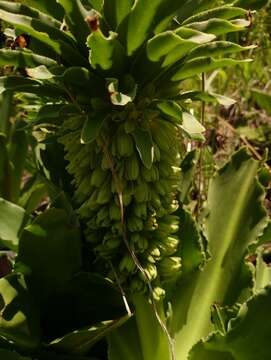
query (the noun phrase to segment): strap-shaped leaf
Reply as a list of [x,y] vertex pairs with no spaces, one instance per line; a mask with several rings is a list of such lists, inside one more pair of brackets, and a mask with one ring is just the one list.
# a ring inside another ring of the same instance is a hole
[[204,21],[208,20],[212,18],[219,18],[228,20],[241,16],[246,16],[247,12],[247,11],[241,8],[225,5],[226,6],[217,7],[210,10],[207,10],[197,14],[183,21],[182,25],[188,24],[191,23]]
[[159,102],[157,103],[157,107],[166,115],[173,119],[177,123],[182,123],[182,116],[183,112],[181,107],[176,101],[168,100],[167,101]]
[[270,311],[271,295],[271,287],[269,286],[242,306],[237,317],[231,320],[225,336],[218,332],[214,333],[205,341],[199,342],[193,349],[190,354],[189,359],[194,360],[220,359],[247,360],[269,359],[270,355],[270,343],[271,321]]
[[250,50],[256,47],[257,46],[251,45],[253,46],[244,46],[244,47],[234,43],[227,41],[217,41],[210,43],[201,45],[191,51],[186,58],[186,60],[189,60],[195,58],[202,57],[206,57],[223,56],[229,54],[237,53],[240,52]]
[[43,12],[48,13],[46,14],[53,15],[58,20],[62,22],[64,16],[64,12],[62,7],[60,6],[56,0],[21,0],[22,3],[32,7],[32,6],[38,9]]
[[85,328],[76,330],[60,338],[53,340],[49,345],[49,347],[55,350],[70,353],[82,355],[87,353],[97,342],[106,336],[112,331],[123,325],[130,317],[128,314],[118,319],[103,321],[90,327]]
[[223,95],[214,93],[212,92],[192,91],[188,91],[181,94],[176,98],[179,100],[183,100],[190,99],[194,101],[203,101],[206,103],[217,103],[222,105],[226,107],[233,105],[236,101],[233,99]]
[[56,20],[54,17],[50,16],[49,15],[37,10],[36,2],[35,4],[35,8],[32,8],[27,6],[23,4],[10,2],[11,1],[4,1],[0,0],[0,9],[1,9],[14,14],[18,14],[28,16],[39,20],[43,23],[56,28],[56,29],[60,29],[61,26],[61,22]]
[[77,40],[83,50],[85,47],[85,43],[90,31],[86,22],[85,19],[88,13],[82,4],[80,0],[57,0],[57,2],[61,4],[65,11],[65,18],[70,30],[73,34]]
[[37,94],[43,96],[55,98],[65,97],[66,95],[65,91],[58,87],[52,84],[41,84],[39,81],[28,78],[19,77],[13,76],[4,77],[0,77],[0,95],[5,91],[10,90],[18,92],[21,92]]
[[193,15],[203,11],[207,9],[209,9],[217,2],[214,0],[186,0],[178,9],[178,20],[181,22],[185,19],[189,18]]
[[244,30],[246,27],[250,26],[250,22],[246,20],[242,19],[238,19],[230,21],[222,19],[212,19],[204,21],[187,24],[186,27],[194,29],[202,32],[209,33],[216,35],[216,36],[238,31]]
[[150,132],[147,130],[142,129],[138,128],[131,134],[134,138],[137,150],[142,162],[146,168],[150,169],[153,163],[154,155],[154,150],[152,138]]
[[177,32],[170,31],[166,31],[153,37],[153,38],[148,41],[147,46],[147,52],[148,58],[152,61],[158,61],[162,59],[160,58],[165,58],[162,66],[167,66],[178,60],[184,56],[188,52],[199,44],[205,43],[212,40],[216,37],[211,34],[206,34],[198,32],[194,32],[194,33],[191,37],[186,39],[181,37]]
[[103,125],[106,120],[108,115],[107,113],[103,111],[99,112],[98,111],[88,115],[88,116],[83,127],[81,135],[81,141],[83,144],[87,144],[93,142],[97,137]]
[[183,80],[187,78],[192,77],[203,72],[211,71],[221,67],[228,66],[245,63],[251,61],[250,59],[244,60],[238,60],[225,58],[217,59],[217,60],[209,57],[205,58],[206,57],[201,57],[189,61],[180,67],[176,72],[171,78],[172,81],[178,81]]
[[129,13],[131,9],[134,2],[133,0],[105,0],[103,8],[106,21],[110,24],[114,32],[123,21]]
[[32,18],[28,16],[17,14],[13,14],[0,9],[0,15],[1,19],[13,25],[17,29],[26,33],[52,48],[56,53],[64,58],[68,63],[81,65],[85,66],[87,62],[83,56],[70,44],[71,40],[70,36],[61,31],[42,22],[38,19]]
[[116,74],[121,73],[125,65],[125,54],[124,49],[118,40],[118,33],[110,32],[109,36],[105,37],[101,31],[98,30],[89,35],[87,40],[87,44],[90,49],[89,56],[89,60],[92,67],[101,71],[104,71],[111,76],[118,75]]
[[259,9],[266,5],[268,2],[268,0],[236,0],[235,2],[234,0],[234,5],[242,7],[248,9]]
[[142,44],[146,39],[151,29],[153,22],[155,16],[159,7],[163,0],[136,0],[129,16],[128,22],[127,35],[126,42],[127,52],[129,56],[133,54]]
[[17,67],[34,67],[40,65],[50,66],[57,65],[57,62],[54,60],[44,56],[38,55],[28,50],[16,50],[4,49],[0,49],[0,66],[9,65],[11,65]]

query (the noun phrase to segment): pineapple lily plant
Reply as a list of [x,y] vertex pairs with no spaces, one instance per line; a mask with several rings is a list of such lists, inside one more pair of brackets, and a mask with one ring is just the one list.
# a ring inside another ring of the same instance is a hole
[[[0,77],[3,117],[8,125],[12,96],[23,104],[28,114],[19,128],[2,126],[1,145],[7,155],[3,163],[11,167],[10,174],[15,177],[16,162],[12,157],[9,134],[27,134],[28,147],[34,149],[34,162],[42,190],[20,193],[20,184],[17,179],[15,190],[7,192],[1,182],[0,240],[6,248],[18,252],[13,272],[0,280],[2,316],[0,322],[1,353],[8,359],[75,359],[146,360],[259,359],[268,360],[268,335],[271,325],[262,326],[271,300],[269,269],[262,259],[262,246],[268,239],[269,230],[266,212],[263,207],[264,189],[256,177],[262,173],[260,164],[248,156],[244,149],[236,153],[211,182],[205,212],[197,222],[186,206],[193,175],[194,161],[185,151],[186,141],[203,141],[205,128],[193,115],[194,101],[223,103],[229,100],[223,96],[196,89],[187,90],[191,80],[206,72],[247,61],[237,59],[233,54],[251,49],[226,40],[228,33],[244,31],[252,25],[249,13],[237,4],[227,4],[217,7],[216,1],[136,0],[79,0],[39,1],[25,0],[20,2],[0,1],[0,16],[5,28],[4,33],[13,39],[12,49],[5,46],[0,50],[0,64],[14,66],[14,74]],[[41,213],[34,213],[33,198],[41,200],[45,187],[53,205]],[[250,252],[257,253],[258,258],[256,270],[245,259]],[[20,35],[27,44],[26,48],[17,41]]]

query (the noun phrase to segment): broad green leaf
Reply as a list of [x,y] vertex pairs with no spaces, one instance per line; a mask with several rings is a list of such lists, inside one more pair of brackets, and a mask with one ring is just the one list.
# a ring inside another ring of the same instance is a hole
[[[11,13],[29,16],[36,19],[40,20],[43,23],[49,25],[58,29],[61,27],[61,22],[56,20],[54,17],[48,15],[38,10],[38,8],[35,3],[35,7],[31,7],[24,5],[26,4],[15,3],[8,1],[0,1],[0,9],[4,10]],[[24,0],[20,2],[28,2]]]
[[110,25],[114,32],[123,21],[129,13],[132,7],[134,1],[132,0],[106,0],[103,7],[104,13],[105,18]]
[[246,9],[254,10],[259,9],[265,6],[268,2],[268,0],[236,0],[235,2],[234,0],[234,5],[239,6]]
[[183,21],[182,25],[186,25],[186,24],[204,21],[214,18],[219,18],[228,20],[241,16],[243,17],[247,16],[247,11],[240,7],[235,7],[227,5],[226,5],[207,10],[206,10],[186,19]]
[[192,216],[191,213],[183,209],[177,214],[180,216],[180,229],[178,235],[181,240],[181,245],[178,251],[176,256],[180,255],[182,260],[182,276],[185,276],[195,270],[199,269],[199,267],[203,265],[206,260],[206,256],[204,252],[202,237],[199,226],[195,220]]
[[90,143],[96,139],[102,127],[108,116],[108,114],[104,112],[95,112],[93,113],[88,115],[88,116],[84,124],[81,135],[81,143],[86,144]]
[[270,116],[271,114],[271,95],[266,92],[257,89],[253,89],[251,92],[254,99],[259,107],[266,111]]
[[53,15],[57,19],[62,22],[64,16],[64,12],[62,7],[58,4],[56,0],[38,0],[40,1],[34,0],[21,0],[21,3],[31,6],[40,10],[48,14]]
[[0,197],[0,241],[2,245],[14,251],[18,251],[19,233],[23,224],[25,212],[23,208],[5,200]]
[[204,140],[204,135],[205,129],[203,125],[191,114],[186,112],[183,112],[182,117],[182,125],[178,125],[188,137],[195,140]]
[[86,22],[85,19],[88,14],[87,10],[85,9],[80,0],[56,0],[63,8],[65,13],[65,18],[69,27],[69,29],[77,40],[81,48],[85,50],[85,45],[87,37],[90,31]]
[[210,43],[201,45],[191,51],[188,55],[186,59],[187,61],[194,58],[202,57],[206,57],[211,56],[209,57],[218,56],[223,56],[227,54],[231,54],[249,50],[250,50],[256,47],[254,45],[250,46],[243,47],[237,44],[227,41],[217,41]]
[[55,60],[48,58],[47,57],[35,54],[28,50],[18,50],[0,49],[0,66],[8,65],[12,65],[16,67],[35,67],[39,65],[52,66],[57,64]]
[[41,334],[39,314],[32,297],[30,295],[23,276],[15,273],[0,279],[0,307],[1,311],[0,324],[0,335],[6,337],[9,341],[13,341],[15,345],[24,348],[35,348],[39,343]]
[[157,106],[161,111],[163,113],[171,118],[173,118],[175,122],[180,123],[182,122],[182,116],[183,112],[181,107],[176,101],[166,100],[168,101],[159,102],[158,101]]
[[211,257],[203,269],[186,279],[181,278],[172,301],[174,317],[172,323],[172,331],[176,334],[175,338],[177,359],[186,359],[188,353],[192,346],[203,337],[208,335],[211,329],[210,314],[211,305],[216,302],[222,305],[231,305],[237,301],[241,292],[248,283],[243,281],[241,273],[242,269],[241,264],[248,245],[254,242],[262,234],[267,222],[266,212],[262,205],[264,193],[256,178],[259,164],[247,155],[246,151],[242,149],[234,155],[231,161],[224,166],[210,183],[206,207],[208,209],[204,224],[204,231],[209,244],[209,249]]
[[181,22],[186,19],[194,15],[207,9],[209,9],[217,2],[214,0],[186,0],[182,5],[178,7],[178,11],[177,16],[179,22]]
[[64,32],[51,26],[47,24],[42,22],[38,19],[23,15],[10,13],[0,9],[0,16],[2,20],[10,24],[14,25],[15,28],[21,31],[26,33],[36,39],[53,49],[56,54],[62,56],[69,64],[73,64],[82,65],[82,66],[87,65],[87,61],[85,59],[77,50],[74,46],[71,37]]
[[2,358],[6,360],[32,360],[28,357],[25,357],[18,354],[17,352],[9,350],[1,349],[0,350],[0,358]]
[[79,229],[74,225],[70,223],[65,211],[52,208],[36,218],[32,224],[25,227],[20,239],[19,247],[19,251],[16,264],[16,268],[25,272],[27,281],[31,289],[39,301],[44,303],[48,297],[67,282],[80,270],[81,264],[81,242]]
[[[169,349],[169,345],[168,340],[159,323],[155,315],[154,310],[152,306],[149,302],[146,295],[140,294],[134,294],[133,299],[133,303],[135,307],[135,315],[142,352],[144,360],[151,360],[155,359],[164,360],[171,360]],[[165,321],[165,316],[162,302],[158,302],[160,303],[156,303],[158,313],[162,320]]]
[[[109,348],[108,351],[109,360],[145,360],[142,353],[139,335],[136,323],[135,317],[132,317],[123,325],[119,328],[113,331],[108,337]],[[152,335],[152,331],[148,336],[148,338],[151,333]]]
[[27,189],[23,189],[22,193],[18,201],[19,205],[23,207],[25,210],[26,214],[31,214],[38,206],[47,194],[47,189],[46,185],[42,182],[35,179],[33,179],[37,181],[32,182],[31,180],[31,184],[27,185]]
[[[211,41],[216,37],[211,34],[207,34],[196,32],[189,38],[185,39],[180,36],[177,32],[170,31],[166,31],[155,36],[147,42],[147,52],[148,58],[152,61],[159,61],[162,57],[166,57],[162,66],[166,66],[176,61],[182,57],[192,49],[199,44]],[[173,62],[172,57],[174,60]]]
[[99,341],[106,336],[115,329],[119,327],[125,323],[130,317],[128,314],[119,319],[103,321],[90,327],[85,328],[76,330],[60,338],[54,340],[48,345],[53,349],[57,351],[73,354],[83,355],[88,353],[91,348]]
[[61,88],[56,86],[52,84],[43,84],[39,81],[28,78],[21,77],[17,76],[4,76],[0,78],[0,96],[3,92],[10,91],[28,93],[36,94],[42,96],[54,98],[59,100],[67,95]]
[[243,30],[249,26],[250,26],[250,22],[246,20],[242,19],[239,19],[230,21],[222,19],[212,19],[204,21],[187,24],[186,27],[203,32],[208,33],[210,33],[216,35],[216,36],[226,34],[232,32],[239,31]]
[[145,130],[139,128],[132,132],[132,135],[135,141],[137,151],[139,155],[144,166],[149,169],[152,167],[154,155],[154,149],[151,134],[148,130]]
[[[212,353],[215,353],[217,357],[213,357],[213,359],[248,360],[269,359],[270,355],[270,340],[271,324],[270,317],[271,287],[267,287],[254,297],[251,298],[247,303],[243,304],[236,318],[230,321],[229,327],[225,336],[217,332],[213,334],[205,341],[201,341],[194,347],[190,353],[189,360],[203,360],[212,359]],[[222,352],[222,357],[219,356]]]
[[90,49],[89,54],[89,61],[92,67],[97,70],[104,71],[111,76],[121,73],[125,65],[125,56],[124,49],[120,43],[118,39],[118,33],[110,32],[108,37],[105,37],[101,31],[97,30],[88,36],[87,40],[87,44]]
[[208,57],[201,57],[189,61],[179,67],[179,68],[171,78],[172,81],[179,81],[199,74],[217,69],[226,66],[230,66],[238,64],[242,64],[251,61],[250,59],[244,60],[238,60],[226,58],[216,59]]
[[90,3],[91,8],[97,10],[99,12],[101,12],[104,5],[104,0],[88,0],[89,5]]
[[128,21],[128,25],[126,42],[127,52],[130,57],[142,44],[146,40],[148,35],[151,30],[154,18],[156,14],[159,7],[164,0],[138,0],[135,1],[129,16]]

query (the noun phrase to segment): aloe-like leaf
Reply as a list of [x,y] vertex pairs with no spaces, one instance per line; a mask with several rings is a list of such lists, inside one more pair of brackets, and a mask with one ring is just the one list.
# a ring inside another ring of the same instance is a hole
[[[55,18],[38,10],[38,5],[36,2],[34,7],[30,7],[20,3],[15,3],[8,1],[4,1],[0,0],[0,9],[1,9],[14,14],[18,14],[28,16],[35,18],[48,25],[54,27],[58,30],[61,26],[61,22],[56,20]],[[28,2],[23,0],[22,2],[26,3]]]
[[[196,32],[189,38],[185,39],[180,36],[177,30],[175,32],[171,31],[167,31],[159,34],[150,39],[147,44],[147,55],[151,61],[158,61],[165,56],[163,66],[167,66],[177,60],[184,56],[188,52],[199,44],[211,41],[216,37],[211,34],[207,34]],[[174,60],[173,62],[172,57]]]
[[[155,0],[151,1],[141,0],[137,0],[134,4],[129,16],[128,20],[128,24],[126,42],[127,52],[130,57],[142,44],[146,40],[148,35],[151,30],[151,28],[155,16],[159,7],[164,0]],[[145,10],[147,5],[148,11]],[[136,28],[136,33],[134,32]]]
[[268,2],[268,0],[236,0],[235,2],[234,0],[234,5],[239,6],[243,8],[251,10],[252,9],[259,9],[265,6]]
[[0,349],[0,357],[1,357],[6,360],[32,360],[28,357],[22,356],[16,352],[14,351],[4,349]]
[[154,149],[151,134],[148,130],[145,130],[139,128],[132,132],[132,135],[135,141],[136,147],[137,150],[142,162],[146,168],[150,169],[153,163],[154,155]]
[[0,306],[1,310],[0,325],[0,335],[13,342],[16,346],[26,349],[36,348],[39,343],[41,334],[39,314],[32,297],[30,294],[23,276],[19,274],[14,273],[12,274],[0,279],[0,285],[1,301]]
[[87,118],[83,127],[81,137],[81,143],[86,144],[90,143],[96,139],[103,125],[107,118],[108,114],[107,112],[101,111],[99,112],[95,112],[91,114],[89,114]]
[[85,49],[85,45],[87,37],[90,31],[86,22],[85,19],[88,14],[87,10],[85,9],[80,0],[56,0],[64,8],[65,14],[65,18],[69,27],[69,29],[73,34],[77,40],[82,49]]
[[263,109],[270,115],[271,115],[271,95],[264,91],[259,90],[257,89],[253,89],[251,92],[254,99],[259,107]]
[[107,21],[111,26],[114,31],[118,28],[118,27],[128,15],[133,5],[133,0],[108,0],[104,2],[103,11],[104,11],[104,15]]
[[36,298],[40,303],[45,303],[49,296],[71,279],[80,269],[81,265],[81,241],[79,229],[75,225],[71,223],[65,211],[52,208],[36,218],[32,224],[25,227],[20,238],[18,256],[16,260],[16,268],[20,271],[25,272],[27,279]]
[[[204,225],[206,238],[209,242],[209,249],[211,257],[203,269],[186,279],[181,279],[173,298],[172,303],[174,315],[172,325],[172,331],[176,334],[175,338],[177,359],[186,359],[189,351],[194,344],[209,333],[212,327],[210,320],[210,308],[213,303],[217,302],[223,305],[231,305],[237,301],[241,292],[247,284],[241,275],[241,264],[248,245],[254,242],[262,234],[267,222],[266,212],[262,205],[264,194],[263,189],[257,181],[256,177],[259,165],[255,160],[251,159],[243,148],[234,155],[231,161],[222,168],[211,182],[209,189],[207,201],[207,212]],[[248,217],[252,220],[247,221]]]
[[203,265],[206,260],[206,256],[204,250],[203,241],[199,226],[193,218],[190,212],[183,209],[177,214],[180,216],[180,222],[181,226],[178,234],[180,239],[182,239],[182,243],[179,250],[177,252],[177,256],[180,255],[182,260],[182,276],[189,274],[198,269]]
[[88,353],[91,348],[100,340],[106,336],[112,331],[117,328],[123,325],[130,317],[128,314],[118,319],[103,321],[90,327],[85,328],[76,330],[72,332],[54,340],[50,342],[49,347],[57,351],[73,354],[83,355]]
[[28,50],[27,51],[23,50],[18,50],[0,49],[0,65],[2,66],[7,65],[11,65],[17,67],[34,67],[39,65],[52,66],[56,65],[58,63],[54,60],[47,57],[35,54]]
[[250,299],[247,303],[243,304],[236,318],[232,319],[230,323],[225,336],[217,332],[208,337],[206,341],[199,342],[192,350],[189,356],[189,360],[221,359],[230,360],[249,360],[268,359],[270,356],[270,341],[269,343],[271,327],[270,314],[269,310],[271,299],[271,287],[267,287],[258,294]]
[[227,5],[225,5],[201,12],[188,18],[183,21],[182,25],[185,25],[191,23],[204,21],[208,20],[212,18],[219,18],[229,20],[240,16],[244,17],[247,15],[247,11],[240,7],[236,7]]
[[250,26],[250,22],[246,20],[242,19],[238,19],[230,21],[222,19],[212,19],[204,21],[187,24],[186,27],[194,29],[202,32],[209,33],[216,35],[216,36],[243,30],[249,26]]
[[89,61],[92,67],[97,70],[104,71],[111,76],[121,73],[125,65],[125,54],[124,49],[120,43],[118,39],[118,33],[110,32],[109,36],[105,37],[101,31],[97,30],[87,37],[87,44],[90,49],[89,57]]
[[175,101],[169,100],[165,100],[167,101],[159,102],[158,101],[157,106],[161,112],[173,119],[177,123],[182,123],[182,116],[183,112],[181,106]]
[[14,251],[18,251],[19,234],[23,224],[25,213],[24,209],[19,206],[12,203],[1,198],[0,199],[0,241],[2,245]]
[[63,21],[64,13],[63,9],[58,3],[56,0],[38,0],[40,1],[32,0],[21,0],[22,3],[27,5],[38,9],[41,11],[46,13],[50,15],[53,14],[54,17],[61,22]]
[[210,71],[226,66],[230,66],[238,64],[241,64],[252,61],[249,59],[243,60],[239,60],[226,58],[216,59],[208,57],[201,57],[189,61],[179,67],[171,78],[172,81],[179,81],[203,73],[201,72],[206,72]]
[[180,125],[179,126],[186,135],[187,136],[192,139],[197,140],[204,140],[204,135],[202,134],[206,131],[205,130],[204,126],[191,114],[186,112],[183,112],[182,117],[182,124]]
[[249,50],[250,50],[256,47],[254,45],[250,46],[247,46],[243,47],[237,44],[227,41],[217,41],[210,43],[201,45],[191,51],[188,55],[186,59],[187,60],[200,57],[206,57],[211,56],[209,57],[218,56],[223,56],[227,54],[231,54]]
[[26,33],[40,41],[55,51],[55,53],[63,57],[68,63],[73,64],[81,65],[83,66],[87,64],[87,62],[84,58],[71,43],[72,40],[71,37],[64,32],[49,25],[40,21],[41,20],[32,17],[18,14],[14,14],[0,9],[0,15],[1,19],[12,25],[17,29]]

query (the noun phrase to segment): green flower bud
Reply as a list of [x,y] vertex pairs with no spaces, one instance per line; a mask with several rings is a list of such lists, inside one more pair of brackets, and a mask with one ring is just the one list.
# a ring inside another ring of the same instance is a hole
[[126,160],[125,164],[126,170],[125,175],[127,180],[137,180],[137,179],[139,175],[139,162],[136,155],[133,155]]
[[179,272],[180,274],[181,266],[181,259],[178,257],[165,257],[164,259],[159,262],[158,266],[160,275],[165,278],[170,278],[176,276]]
[[111,190],[111,186],[110,186],[109,182],[105,182],[107,183],[104,183],[100,189],[101,190],[98,190],[97,200],[96,200],[98,204],[105,204],[109,202],[112,196]]
[[116,143],[117,141],[117,148],[118,154],[122,157],[128,157],[132,155],[134,151],[133,141],[132,137],[128,134],[124,133],[119,133],[121,134],[117,134]]
[[122,272],[125,270],[126,270],[130,273],[134,272],[135,268],[136,270],[136,266],[134,262],[134,261],[130,255],[125,255],[120,262],[119,267],[119,271]]
[[101,169],[101,168],[98,168],[94,169],[91,175],[91,178],[90,183],[92,186],[99,187],[103,184],[108,174],[108,172]]

